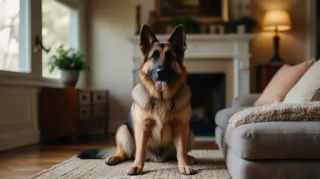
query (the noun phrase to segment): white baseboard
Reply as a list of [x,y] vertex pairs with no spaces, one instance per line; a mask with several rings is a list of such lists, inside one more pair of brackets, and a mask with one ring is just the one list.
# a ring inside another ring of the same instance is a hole
[[6,150],[10,149],[27,145],[37,143],[40,141],[40,132],[38,131],[24,131],[22,132],[18,132],[5,134],[1,134],[0,137],[0,151]]

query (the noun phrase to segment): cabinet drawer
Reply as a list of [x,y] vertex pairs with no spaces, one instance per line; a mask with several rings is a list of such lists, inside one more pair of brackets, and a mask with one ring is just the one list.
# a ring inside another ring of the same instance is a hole
[[107,112],[106,109],[107,109],[105,104],[101,105],[96,105],[92,106],[92,116],[97,117],[102,116],[106,116]]
[[80,107],[79,110],[79,118],[82,119],[86,119],[91,117],[92,116],[91,113],[91,109],[88,105],[88,107]]
[[89,91],[79,91],[79,97],[78,95],[79,99],[79,104],[82,105],[89,105],[91,102],[91,96]]
[[93,92],[92,99],[93,97],[93,103],[96,104],[102,104],[107,103],[107,93],[105,92]]

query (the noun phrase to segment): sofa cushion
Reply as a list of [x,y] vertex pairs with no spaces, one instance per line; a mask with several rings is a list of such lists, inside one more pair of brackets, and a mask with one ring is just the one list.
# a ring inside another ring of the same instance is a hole
[[274,76],[263,91],[261,95],[258,99],[254,104],[255,105],[259,105],[270,104],[276,102],[282,102],[285,97],[290,90],[297,82],[301,77],[313,63],[315,59],[312,59],[301,63],[294,66],[286,65],[286,64],[281,67]]
[[217,125],[223,128],[223,129],[227,128],[228,122],[231,116],[236,113],[249,107],[237,107],[235,108],[226,108],[221,110],[216,113],[215,117],[215,121],[216,125]]
[[255,159],[320,159],[320,122],[265,122],[263,123],[247,124],[236,127],[229,130],[225,141],[228,148],[231,150],[241,158],[250,160]]
[[292,103],[309,102],[315,94],[316,92],[320,87],[320,61],[317,61],[307,70],[301,78],[288,93],[283,101],[287,103]]

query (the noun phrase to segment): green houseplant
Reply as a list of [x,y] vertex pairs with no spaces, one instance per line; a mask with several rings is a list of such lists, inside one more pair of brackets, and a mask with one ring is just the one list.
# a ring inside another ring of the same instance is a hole
[[70,48],[67,50],[64,49],[63,46],[61,46],[55,50],[57,51],[49,57],[50,73],[57,69],[60,70],[61,74],[61,79],[62,83],[66,86],[75,86],[78,80],[80,71],[85,70],[89,68],[87,64],[84,60],[84,54],[81,52],[73,48]]
[[250,17],[243,17],[238,20],[238,25],[244,25],[247,31],[247,32],[251,32],[254,28],[258,26],[258,23],[254,18]]
[[200,32],[200,24],[196,21],[190,18],[186,17],[173,17],[167,22],[170,27],[171,27],[170,32],[170,34],[173,29],[173,28],[180,24],[182,24],[184,26],[185,30],[186,33],[191,34],[196,34]]

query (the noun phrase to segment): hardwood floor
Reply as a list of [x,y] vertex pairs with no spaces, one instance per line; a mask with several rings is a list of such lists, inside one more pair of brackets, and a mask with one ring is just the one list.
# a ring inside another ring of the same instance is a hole
[[[44,145],[38,144],[27,146],[11,150],[0,152],[0,179],[22,179],[27,178],[32,175],[42,170],[49,168],[53,165],[57,164],[71,157],[84,150],[94,148],[111,147],[115,146],[115,142],[113,137],[96,137],[84,143],[78,144],[48,144]],[[213,142],[197,142],[194,149],[218,149],[217,145]]]

